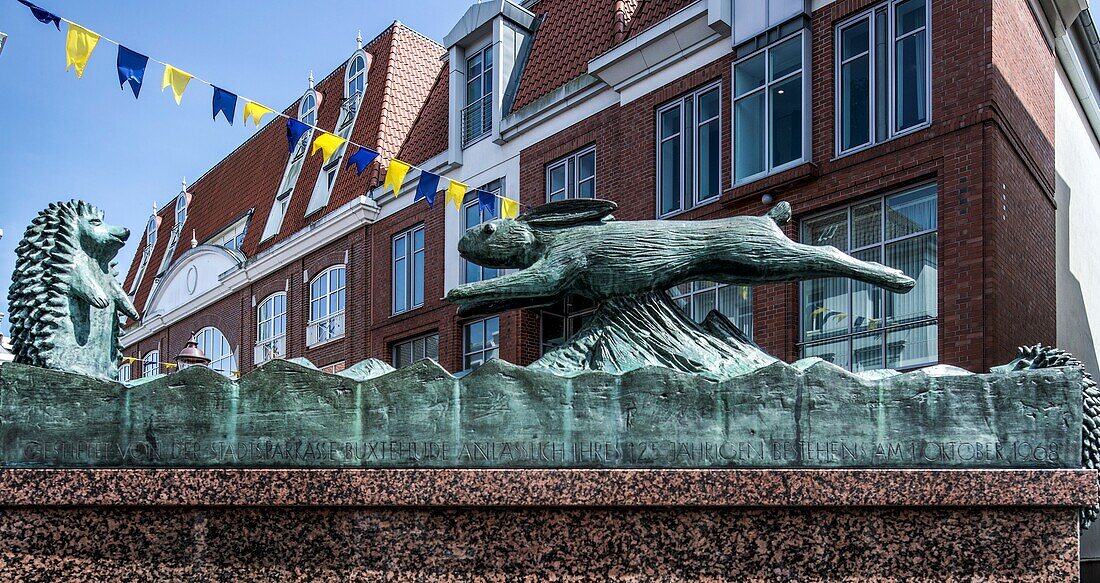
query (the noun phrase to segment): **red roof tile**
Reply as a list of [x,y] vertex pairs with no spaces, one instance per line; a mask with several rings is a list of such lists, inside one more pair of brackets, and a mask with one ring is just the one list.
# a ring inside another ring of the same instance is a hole
[[449,144],[449,65],[445,64],[439,73],[424,106],[412,126],[405,144],[401,148],[398,158],[403,161],[418,165],[446,150]]
[[628,24],[627,39],[632,37],[667,18],[685,7],[694,3],[699,0],[640,0]]

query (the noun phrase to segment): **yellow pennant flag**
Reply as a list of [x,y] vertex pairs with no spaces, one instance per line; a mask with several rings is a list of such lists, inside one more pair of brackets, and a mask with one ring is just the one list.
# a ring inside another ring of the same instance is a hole
[[468,186],[455,180],[450,180],[446,195],[446,203],[455,205],[456,211],[461,210],[461,205],[466,193],[468,189]]
[[165,65],[164,74],[162,84],[162,92],[167,87],[171,86],[176,103],[179,105],[183,94],[189,82],[193,76],[170,65]]
[[327,132],[321,132],[315,139],[311,152],[311,156],[316,153],[319,148],[323,152],[325,162],[328,162],[339,147],[347,141],[343,138]]
[[257,103],[249,101],[247,101],[244,110],[245,122],[247,125],[247,121],[250,117],[257,128],[260,121],[264,115],[274,113],[274,111]]
[[75,70],[78,78],[82,78],[85,67],[100,37],[99,35],[73,23],[69,23],[69,28],[66,41],[66,56],[67,60],[66,71],[72,66]]
[[501,217],[510,219],[518,217],[519,205],[518,201],[504,197],[501,197]]
[[383,189],[392,186],[395,198],[398,198],[403,181],[411,166],[395,159],[391,159],[389,164],[384,182]]

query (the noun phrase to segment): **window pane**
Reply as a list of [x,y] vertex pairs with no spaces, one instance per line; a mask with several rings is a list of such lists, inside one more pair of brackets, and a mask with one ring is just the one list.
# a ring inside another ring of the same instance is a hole
[[720,155],[721,151],[720,138],[720,127],[719,120],[715,119],[705,124],[699,128],[698,163],[699,190],[698,195],[699,200],[704,200],[718,195],[720,184]]
[[931,233],[920,237],[900,241],[886,246],[886,264],[891,267],[898,268],[917,281],[916,288],[905,294],[887,293],[887,313],[890,324],[899,324],[936,316],[938,295],[937,282],[937,233]]
[[735,177],[738,181],[765,171],[765,121],[764,112],[765,92],[759,92],[736,102],[734,114],[735,118]]
[[907,0],[897,4],[895,8],[895,35],[899,37],[924,26],[926,13],[925,6],[925,0]]
[[774,81],[801,69],[802,63],[802,36],[799,34],[777,45],[768,51],[770,58],[770,71],[769,80]]
[[927,119],[926,106],[926,77],[927,65],[925,40],[927,32],[921,32],[899,41],[896,47],[896,130],[901,131],[924,123]]
[[889,124],[889,93],[890,87],[888,70],[890,53],[888,33],[888,22],[885,7],[875,12],[874,21],[875,38],[874,43],[875,50],[874,71],[874,84],[875,140],[879,142],[884,141],[888,138],[890,129]]
[[[882,202],[877,199],[873,202],[853,207],[852,212],[852,248],[859,248],[880,242],[883,227],[881,214]],[[880,259],[873,259],[879,262]]]
[[744,333],[751,338],[753,333],[752,324],[752,299],[751,288],[746,286],[725,285],[718,287],[718,310],[739,328]]
[[720,93],[719,88],[715,88],[704,93],[699,96],[698,105],[699,112],[698,119],[700,123],[705,122],[713,118],[718,117],[719,113]]
[[[566,198],[566,164],[562,163],[550,169],[549,174],[549,200],[552,201],[562,200]],[[469,218],[467,216],[467,225],[470,225]]]
[[467,343],[466,352],[469,353],[481,351],[485,348],[485,331],[483,322],[476,322],[467,326]]
[[708,314],[717,307],[717,298],[715,290],[710,291],[694,295],[692,299],[692,311],[691,315],[693,320],[700,323],[705,320]]
[[577,198],[595,198],[595,179],[593,178],[584,181],[578,184],[578,189]]
[[661,124],[660,136],[662,140],[680,134],[680,109],[678,106],[665,110],[660,113],[660,126]]
[[846,61],[851,58],[862,53],[868,52],[869,48],[869,33],[870,25],[868,20],[862,20],[843,29],[840,34],[841,48],[841,60]]
[[[850,284],[852,296],[851,300],[852,310],[850,326],[854,332],[869,331],[884,328],[883,307],[883,289],[877,286],[852,280]],[[853,253],[854,258],[866,261],[882,262],[880,246],[862,251]]]
[[800,159],[802,155],[802,75],[796,75],[788,80],[772,87],[771,136],[771,166],[776,167]]
[[673,138],[662,142],[660,147],[661,199],[661,205],[660,210],[662,215],[679,210],[681,206],[680,199],[681,172],[680,149],[680,139]]
[[589,152],[578,157],[578,169],[577,174],[578,180],[582,181],[589,178],[594,177],[595,157],[595,152]]
[[422,250],[414,254],[413,259],[413,273],[412,290],[413,294],[412,301],[412,306],[418,306],[424,304],[424,254]]
[[803,341],[812,341],[849,333],[849,280],[842,278],[825,278],[805,281],[802,286],[803,296],[802,307]]
[[842,210],[831,214],[807,220],[803,225],[802,243],[821,246],[831,245],[843,250],[847,250],[847,212]]
[[734,66],[734,93],[735,97],[739,97],[764,85],[765,79],[765,55],[763,52],[753,57],[745,60]]
[[485,325],[486,330],[485,335],[487,346],[499,346],[499,319],[495,317],[486,320]]
[[426,338],[425,343],[425,357],[435,360],[439,358],[438,354],[439,336],[436,334]]
[[395,262],[394,277],[394,311],[401,312],[408,309],[407,296],[407,281],[408,275],[406,269],[406,260],[403,257]]
[[803,358],[818,357],[844,368],[850,368],[849,357],[849,344],[847,340],[839,341],[821,344],[805,346],[803,350]]
[[895,369],[903,369],[932,364],[938,361],[938,329],[936,323],[904,328],[887,333],[886,366]]
[[923,188],[886,198],[887,221],[886,226],[886,236],[888,240],[927,230],[931,230],[937,228],[936,185],[930,185]]
[[880,369],[884,367],[883,358],[883,348],[882,343],[883,337],[881,333],[875,334],[853,337],[852,356],[852,372],[858,372]]
[[841,150],[847,150],[870,142],[870,83],[869,56],[865,55],[841,66],[841,76],[840,103]]

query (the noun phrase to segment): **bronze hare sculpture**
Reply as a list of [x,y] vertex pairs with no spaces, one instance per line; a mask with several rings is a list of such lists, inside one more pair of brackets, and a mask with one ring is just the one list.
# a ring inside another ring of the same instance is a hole
[[565,200],[536,207],[513,219],[495,219],[468,230],[458,244],[462,257],[487,267],[519,270],[499,277],[460,286],[449,292],[447,299],[459,306],[461,315],[490,313],[506,309],[550,304],[565,294],[577,294],[598,300],[664,290],[688,281],[703,280],[742,285],[805,280],[822,277],[847,277],[901,293],[911,290],[916,282],[899,270],[856,259],[831,246],[811,246],[791,241],[778,226],[790,220],[792,210],[787,202],[778,203],[764,216],[740,216],[706,221],[616,221],[610,216],[618,205],[605,200]]

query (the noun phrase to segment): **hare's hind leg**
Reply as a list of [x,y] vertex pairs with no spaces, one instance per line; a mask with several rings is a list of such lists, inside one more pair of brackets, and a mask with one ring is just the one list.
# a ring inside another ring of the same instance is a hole
[[787,253],[793,252],[793,259],[787,267],[802,273],[801,279],[816,277],[846,277],[885,288],[890,291],[901,293],[909,292],[915,285],[915,281],[900,270],[887,267],[878,263],[860,260],[853,257],[832,246],[810,246],[793,242]]

